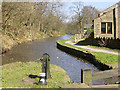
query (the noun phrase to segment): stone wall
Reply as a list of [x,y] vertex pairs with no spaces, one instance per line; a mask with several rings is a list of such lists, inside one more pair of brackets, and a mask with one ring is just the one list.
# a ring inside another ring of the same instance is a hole
[[[118,39],[114,39],[110,38],[112,39],[108,38],[109,39],[104,38],[103,39],[105,42],[105,46],[104,47],[115,49],[120,49],[120,40]],[[94,38],[96,39],[92,40],[93,41],[93,45],[100,46],[100,41],[102,44],[101,39],[102,38]]]
[[95,56],[88,52],[84,51],[80,50],[82,51],[72,48],[62,45],[59,43],[57,43],[57,48],[69,54],[77,57],[88,61],[98,68],[98,69],[103,70],[108,70],[113,68],[111,67],[109,67],[109,66],[98,61],[95,57]]
[[105,41],[105,43],[104,47],[106,47],[116,49],[120,49],[120,39],[106,38],[94,38],[94,33],[91,33],[89,37],[85,39],[84,43],[85,42],[87,42],[87,45],[100,46],[101,47],[100,43],[101,44],[102,44],[101,39]]

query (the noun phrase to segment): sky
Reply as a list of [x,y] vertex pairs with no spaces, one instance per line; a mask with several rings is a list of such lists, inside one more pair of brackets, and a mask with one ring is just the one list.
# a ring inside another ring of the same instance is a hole
[[[109,0],[103,0],[105,1],[101,0],[102,1],[94,0],[85,0],[83,1],[84,0],[80,0],[78,1],[82,1],[82,2],[84,6],[89,6],[90,5],[101,11],[102,11],[117,3],[120,1],[120,0],[111,0],[107,1]],[[64,11],[63,9],[64,13],[70,18],[66,21],[69,21],[71,17],[71,12],[70,8],[73,4],[73,1],[68,0],[62,3],[64,3],[64,9],[63,7]],[[75,2],[77,2],[76,0]]]
[[84,5],[91,5],[95,7],[100,10],[103,10],[119,2],[84,2]]

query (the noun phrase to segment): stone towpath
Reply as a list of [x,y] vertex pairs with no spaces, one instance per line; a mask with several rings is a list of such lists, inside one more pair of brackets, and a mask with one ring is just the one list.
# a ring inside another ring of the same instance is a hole
[[66,41],[66,43],[76,46],[81,48],[86,49],[97,52],[102,52],[111,54],[120,55],[120,53],[109,50],[102,49],[87,47],[89,46],[79,45],[74,45],[77,44],[72,42],[72,41]]

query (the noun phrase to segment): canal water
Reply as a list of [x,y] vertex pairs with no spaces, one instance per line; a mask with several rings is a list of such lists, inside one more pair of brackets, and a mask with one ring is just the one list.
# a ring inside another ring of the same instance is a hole
[[51,59],[50,63],[56,65],[57,65],[64,69],[69,77],[70,77],[73,82],[80,83],[81,81],[81,69],[85,68],[89,68],[92,69],[93,72],[97,70],[97,68],[93,66],[93,65],[86,61],[72,56],[56,48],[56,40],[65,39],[69,39],[71,35],[65,35],[61,37],[55,37],[47,38],[39,40],[34,40],[36,41],[29,42],[19,45],[15,46],[8,52],[2,55],[2,64],[5,65],[3,64],[8,64],[14,62],[22,62],[37,61],[36,59],[41,58],[44,53],[48,53],[50,56],[50,61]]

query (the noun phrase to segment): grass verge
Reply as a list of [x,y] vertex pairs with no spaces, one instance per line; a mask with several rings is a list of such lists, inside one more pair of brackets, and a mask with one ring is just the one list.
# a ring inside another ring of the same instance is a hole
[[[15,62],[17,63],[13,63],[7,64],[3,66],[2,67],[2,87],[24,87],[39,88],[58,88],[59,86],[68,84],[73,83],[69,80],[71,79],[66,75],[66,73],[63,69],[58,66],[54,65],[50,65],[50,70],[52,78],[53,79],[47,79],[48,84],[46,85],[40,85],[39,83],[39,85],[31,83],[24,83],[22,80],[32,74],[33,75],[39,75],[40,72],[41,74],[41,68],[42,70],[41,63],[37,62]],[[38,82],[39,78],[36,78],[35,81]]]
[[87,51],[85,50],[87,49],[80,48],[70,44],[66,43],[66,41],[71,41],[69,40],[73,41],[74,40],[74,36],[73,35],[70,39],[62,40],[57,40],[57,44],[58,43],[64,46],[65,46],[79,50]]
[[107,64],[114,63],[120,63],[120,60],[118,59],[118,55],[111,54],[100,52],[92,52],[92,54],[94,54],[97,60],[98,60],[103,63]]

